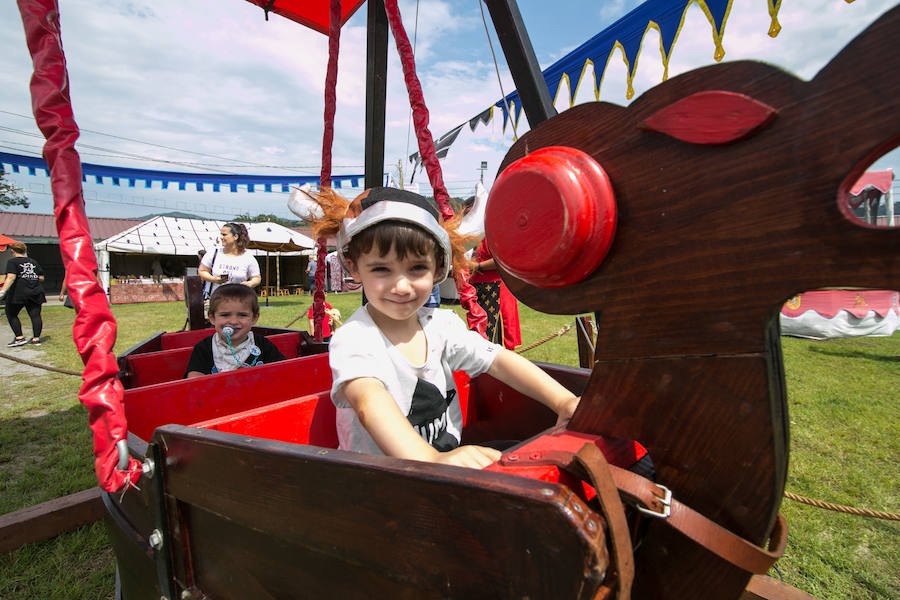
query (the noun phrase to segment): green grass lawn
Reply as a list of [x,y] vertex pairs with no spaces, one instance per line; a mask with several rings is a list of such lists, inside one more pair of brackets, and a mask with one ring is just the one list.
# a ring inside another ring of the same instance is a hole
[[[900,333],[890,338],[864,338],[818,342],[783,337],[791,422],[791,454],[787,490],[806,496],[842,504],[900,513],[900,488],[898,481],[900,454]],[[0,376],[0,515],[96,485],[86,411],[77,401],[80,378],[48,372],[40,377]],[[781,509],[792,527],[785,556],[771,574],[824,600],[900,598],[900,523],[828,512],[785,500]],[[104,527],[98,524],[0,556],[0,599],[105,599],[113,597],[113,555],[106,542]],[[184,325],[185,313],[182,302],[113,306],[118,325],[117,353],[161,330],[176,331]],[[80,373],[82,365],[70,336],[74,313],[58,305],[44,308],[45,340],[41,362]],[[259,324],[283,328],[300,314],[304,316],[293,327],[305,327],[309,296],[289,296],[264,299]],[[573,322],[570,316],[544,315],[520,305],[523,337],[526,346]],[[524,354],[532,360],[578,365],[574,330]],[[347,317],[359,304],[359,294],[330,295],[328,301]],[[0,370],[11,363],[0,358]]]

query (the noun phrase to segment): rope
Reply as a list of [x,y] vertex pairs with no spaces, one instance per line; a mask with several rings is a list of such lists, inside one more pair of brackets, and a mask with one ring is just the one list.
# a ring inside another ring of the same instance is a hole
[[820,508],[844,513],[881,519],[900,521],[900,514],[858,508],[811,499],[791,492],[786,491],[783,495],[787,498],[801,503]]
[[478,4],[481,10],[481,15],[483,23],[490,49],[501,94],[502,100],[509,116],[509,120],[512,126],[514,140],[518,139],[516,128],[516,120],[514,117],[513,104],[506,101],[506,95],[504,91],[497,61],[489,31],[486,23],[486,19],[484,13],[483,3],[479,0]]
[[307,313],[303,311],[301,311],[301,313],[289,323],[283,328],[288,329],[302,317]]
[[64,374],[82,377],[82,372],[75,372],[41,364],[0,352],[0,357],[33,367]]
[[572,324],[567,324],[556,332],[547,336],[542,339],[516,351],[517,353],[521,354],[534,348],[550,340],[563,335],[569,331],[572,327]]

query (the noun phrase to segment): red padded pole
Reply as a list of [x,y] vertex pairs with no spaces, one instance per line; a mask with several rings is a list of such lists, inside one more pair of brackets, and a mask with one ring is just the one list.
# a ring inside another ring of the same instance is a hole
[[[429,115],[420,83],[416,74],[414,55],[405,30],[396,0],[385,0],[385,9],[401,60],[410,102],[420,155],[425,166],[434,195],[443,219],[447,221],[455,216],[449,202],[449,195],[445,187],[439,162],[436,155],[433,139],[428,127]],[[469,282],[466,274],[458,272],[454,274],[461,305],[466,309],[469,329],[476,331],[486,337],[487,314],[477,303],[475,290]]]
[[[325,89],[324,128],[322,154],[322,166],[320,178],[320,188],[331,187],[331,173],[334,124],[336,109],[336,88],[341,22],[341,0],[330,0],[329,57],[326,76]],[[314,328],[314,336],[317,341],[322,341],[323,323],[325,316],[324,302],[325,298],[324,285],[326,271],[325,260],[327,253],[326,238],[318,238],[317,243],[317,267],[314,278],[315,286],[313,310]]]
[[116,443],[127,438],[127,425],[124,413],[122,385],[117,378],[118,368],[112,349],[116,338],[116,324],[104,292],[97,281],[97,265],[86,216],[81,186],[82,174],[80,159],[74,145],[79,133],[72,111],[65,58],[62,46],[57,0],[17,0],[35,70],[30,85],[33,110],[37,124],[46,138],[43,155],[49,167],[60,249],[66,273],[66,287],[76,309],[73,336],[76,347],[85,365],[79,400],[89,410],[88,418],[94,440],[95,470],[99,485],[111,493],[140,478],[140,463],[132,457],[126,470],[116,469],[119,459]]

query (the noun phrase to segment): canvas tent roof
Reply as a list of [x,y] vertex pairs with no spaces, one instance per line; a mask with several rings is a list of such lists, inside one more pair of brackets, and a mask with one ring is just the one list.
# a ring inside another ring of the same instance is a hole
[[877,171],[866,171],[852,187],[850,191],[850,195],[858,195],[867,188],[874,188],[883,193],[887,193],[892,187],[894,176],[892,169]]
[[[95,250],[104,250],[109,252],[178,255],[196,255],[200,249],[212,250],[217,244],[220,230],[225,221],[191,219],[158,216],[141,223],[94,245]],[[257,250],[249,250],[253,255],[264,255],[267,248],[271,251],[282,249],[295,251],[304,248],[312,248],[315,244],[311,238],[276,223],[247,223],[251,241],[256,241]]]

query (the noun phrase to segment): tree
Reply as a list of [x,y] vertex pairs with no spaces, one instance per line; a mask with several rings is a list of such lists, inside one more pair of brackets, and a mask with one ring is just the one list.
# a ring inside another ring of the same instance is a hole
[[234,216],[234,221],[243,222],[272,222],[289,228],[294,227],[301,227],[306,225],[305,222],[298,220],[284,219],[272,214],[261,214],[254,216],[250,216],[248,212]]
[[2,211],[3,207],[20,206],[27,208],[31,205],[24,195],[21,195],[21,189],[8,182],[4,181],[5,171],[0,167],[0,211]]

